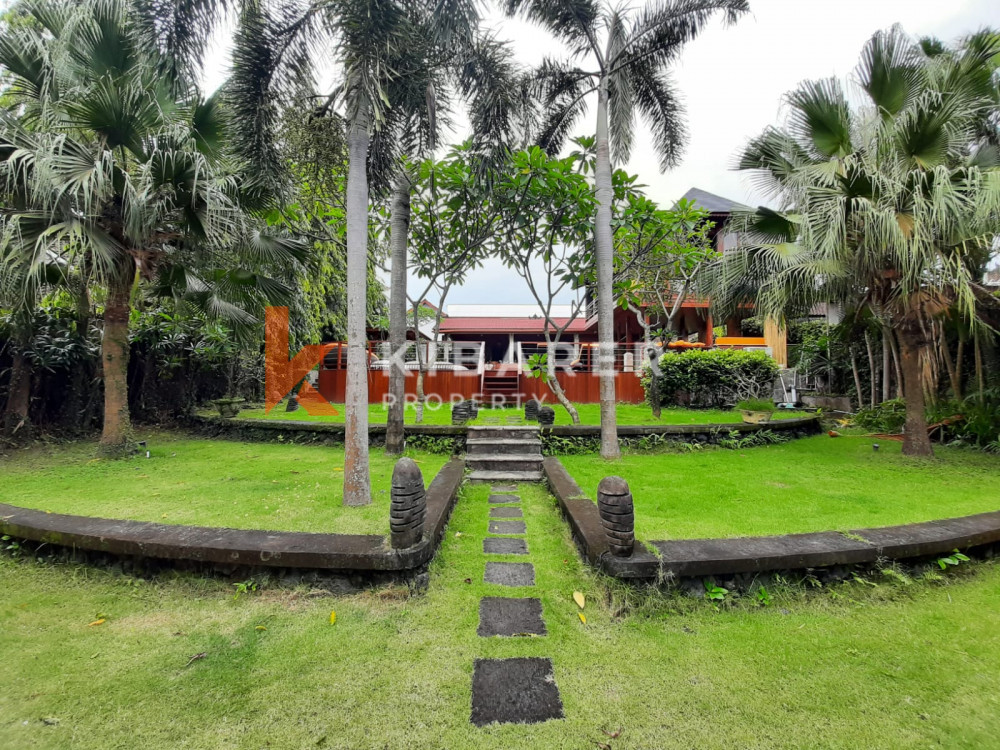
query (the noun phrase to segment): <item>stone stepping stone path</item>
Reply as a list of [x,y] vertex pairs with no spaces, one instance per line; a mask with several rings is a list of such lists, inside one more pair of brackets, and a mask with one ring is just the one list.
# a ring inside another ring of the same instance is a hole
[[519,503],[520,501],[519,496],[512,494],[491,494],[488,500],[490,504]]
[[515,587],[535,586],[535,573],[533,563],[487,562],[484,579],[486,583]]
[[522,539],[510,538],[485,538],[483,541],[483,548],[484,554],[499,554],[522,555],[528,554],[528,550],[526,541]]
[[[565,717],[551,658],[520,658],[476,659],[474,663],[471,721],[475,726],[485,726],[492,723],[537,723]],[[533,597],[486,596],[480,600],[478,635],[482,637],[543,637],[547,635],[541,600]],[[490,498],[488,533],[508,535],[483,538],[483,554],[528,555],[527,540],[509,535],[526,536],[526,522],[522,520],[491,520],[496,519],[523,518],[523,510],[513,505],[520,502],[516,487],[492,486]],[[511,588],[534,587],[536,570],[531,562],[489,562],[485,566],[484,583]]]
[[526,534],[526,525],[524,521],[498,520],[494,520],[489,522],[488,532],[492,534],[513,535],[521,535]]
[[479,727],[494,723],[536,723],[564,716],[561,699],[554,678],[552,660],[545,658],[511,658],[507,659],[476,659],[474,665],[471,722]]
[[490,508],[490,518],[522,518],[523,514],[521,508],[501,505],[502,506],[495,506]]

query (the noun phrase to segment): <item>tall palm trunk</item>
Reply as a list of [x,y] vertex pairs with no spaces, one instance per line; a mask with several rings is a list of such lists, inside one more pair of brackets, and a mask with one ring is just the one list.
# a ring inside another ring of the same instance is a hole
[[925,346],[922,332],[908,327],[899,327],[896,332],[900,353],[900,366],[902,373],[902,385],[906,412],[904,437],[902,451],[904,455],[917,456],[934,456],[928,432],[925,409],[925,398],[922,377],[922,350]]
[[882,387],[881,398],[882,402],[890,400],[890,386],[891,382],[890,359],[891,355],[890,351],[889,336],[888,328],[883,325],[882,330]]
[[131,447],[132,437],[128,398],[127,375],[128,371],[130,296],[135,277],[135,264],[130,256],[123,260],[109,281],[103,321],[102,350],[102,364],[104,384],[104,417],[102,434],[99,445],[100,454],[110,456],[121,456],[126,454]]
[[870,407],[875,408],[877,401],[878,384],[877,373],[871,339],[867,329],[864,333],[869,367],[870,381]]
[[612,202],[613,196],[608,117],[608,95],[607,80],[602,78],[598,99],[595,178],[597,205],[595,229],[595,248],[597,280],[598,348],[598,365],[600,390],[601,442],[601,456],[605,459],[617,459],[621,456],[617,434],[614,361],[614,306],[612,282],[613,272]]
[[368,394],[366,342],[368,251],[368,199],[367,158],[369,146],[369,103],[360,95],[360,100],[349,122],[347,136],[349,161],[346,203],[347,223],[347,334],[348,344],[345,407],[345,457],[343,503],[349,506],[360,506],[371,502],[370,489],[368,435]]
[[9,436],[27,436],[30,432],[29,409],[32,371],[30,361],[19,347],[12,355],[12,362],[9,393],[3,416],[3,432]]
[[398,178],[393,195],[391,207],[391,256],[389,318],[389,339],[392,355],[390,359],[389,382],[390,399],[386,438],[386,452],[395,455],[402,453],[405,443],[404,427],[405,403],[405,363],[406,325],[407,243],[410,220],[410,192],[412,184],[404,170]]

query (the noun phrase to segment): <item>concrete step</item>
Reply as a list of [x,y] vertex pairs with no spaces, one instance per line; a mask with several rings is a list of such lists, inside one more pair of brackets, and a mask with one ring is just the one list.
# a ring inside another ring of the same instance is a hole
[[469,476],[469,482],[487,482],[491,483],[502,482],[518,483],[529,482],[539,482],[544,480],[542,471],[508,471],[486,470],[475,470]]
[[520,471],[540,471],[542,467],[542,455],[519,455],[494,455],[466,456],[466,463],[469,468],[475,470]]
[[505,454],[516,453],[534,454],[541,452],[541,441],[533,438],[468,438],[466,442],[467,453],[472,454],[505,453]]
[[492,439],[539,439],[539,427],[526,425],[488,425],[486,426],[472,426],[468,427],[467,441],[481,438]]

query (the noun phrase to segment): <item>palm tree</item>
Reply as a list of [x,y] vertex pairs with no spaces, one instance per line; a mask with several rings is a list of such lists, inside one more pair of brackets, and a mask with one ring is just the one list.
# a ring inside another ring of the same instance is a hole
[[[377,152],[384,152],[398,163],[390,204],[390,258],[389,343],[394,355],[389,377],[390,403],[387,422],[386,452],[398,454],[402,452],[404,444],[405,369],[402,354],[406,340],[407,276],[407,246],[410,229],[410,203],[415,180],[411,170],[423,157],[434,153],[442,127],[447,121],[453,99],[460,98],[468,103],[472,124],[476,169],[482,179],[488,179],[526,128],[533,110],[524,96],[523,76],[511,59],[509,47],[471,28],[464,29],[475,36],[457,36],[448,50],[440,50],[429,44],[423,51],[411,48],[406,51],[413,74],[391,81],[388,99],[394,103],[389,124],[376,134]],[[419,65],[412,64],[419,54],[423,59]]]
[[755,303],[761,315],[787,318],[800,314],[816,302],[836,302],[856,311],[869,310],[898,342],[907,415],[903,451],[910,455],[933,455],[926,427],[922,369],[931,347],[935,320],[947,311],[980,328],[979,311],[991,298],[980,285],[982,264],[1000,218],[1000,163],[988,122],[997,115],[998,91],[994,77],[1000,40],[993,31],[974,35],[952,52],[931,55],[896,28],[875,34],[866,44],[855,76],[866,100],[852,109],[837,79],[807,82],[787,96],[790,112],[784,128],[770,128],[751,142],[738,162],[779,205],[778,211],[762,208],[741,218],[744,248],[726,255],[709,278],[707,290],[716,305],[728,309],[742,303]]
[[748,0],[654,0],[639,10],[601,0],[505,0],[508,14],[520,14],[543,26],[567,46],[569,61],[545,60],[537,72],[547,113],[538,139],[544,148],[557,153],[584,111],[590,94],[597,94],[595,187],[598,201],[595,228],[601,422],[601,456],[609,460],[620,457],[615,412],[613,254],[612,215],[612,158],[619,162],[627,160],[632,149],[636,112],[650,125],[662,171],[676,163],[685,139],[680,104],[667,70],[677,58],[685,43],[695,38],[718,11],[731,23],[748,10]]
[[261,268],[288,265],[303,257],[300,243],[260,233],[246,209],[230,156],[224,147],[227,122],[218,98],[204,99],[190,82],[175,74],[188,68],[169,60],[146,32],[144,4],[131,5],[125,0],[86,0],[80,4],[25,3],[15,7],[32,22],[5,29],[0,39],[0,61],[14,107],[0,114],[0,176],[7,192],[22,199],[4,214],[4,256],[17,259],[35,274],[56,257],[70,270],[85,260],[91,279],[105,287],[102,347],[104,386],[104,426],[99,447],[106,455],[121,455],[131,444],[127,379],[129,348],[129,318],[140,280],[155,281],[155,287],[241,324],[254,321],[246,306],[287,297],[287,287],[259,273]]

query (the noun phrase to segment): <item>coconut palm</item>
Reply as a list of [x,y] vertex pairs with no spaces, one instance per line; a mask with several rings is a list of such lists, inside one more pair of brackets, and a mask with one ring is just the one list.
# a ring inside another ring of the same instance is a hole
[[131,5],[125,0],[86,0],[77,4],[34,2],[15,6],[15,12],[29,17],[31,22],[5,28],[0,37],[0,62],[13,106],[0,114],[0,175],[6,192],[21,199],[4,212],[4,253],[37,274],[56,258],[68,269],[79,268],[85,257],[89,278],[105,288],[102,347],[104,386],[104,422],[100,448],[107,454],[117,455],[129,448],[131,428],[127,387],[129,319],[140,280],[150,280],[158,293],[169,293],[239,323],[253,322],[248,306],[288,296],[286,286],[260,273],[260,268],[287,265],[302,257],[300,243],[261,233],[242,203],[243,196],[224,146],[227,121],[217,98],[204,99],[191,83],[176,75],[186,67],[172,63],[144,32],[143,5]]
[[638,9],[601,0],[505,0],[508,14],[520,14],[546,28],[567,47],[569,61],[545,60],[538,71],[544,104],[548,111],[540,133],[541,146],[557,152],[585,111],[590,95],[597,94],[595,181],[598,201],[595,234],[601,421],[601,453],[604,458],[619,457],[615,406],[613,312],[612,161],[625,162],[632,151],[636,113],[650,126],[662,171],[677,162],[685,137],[678,97],[667,71],[686,43],[696,37],[715,14],[721,12],[730,23],[748,10],[748,0],[655,0]]
[[976,328],[981,307],[991,299],[981,286],[980,272],[1000,219],[1000,165],[988,124],[997,112],[996,62],[1000,39],[990,31],[968,38],[955,50],[930,55],[898,28],[875,34],[865,46],[855,77],[865,101],[852,108],[837,79],[807,82],[788,95],[789,116],[783,128],[770,128],[750,143],[738,163],[778,205],[777,211],[763,208],[739,218],[734,230],[743,234],[743,248],[726,255],[709,277],[707,290],[716,305],[730,310],[739,304],[754,303],[761,315],[790,318],[819,302],[836,302],[849,309],[870,311],[898,342],[907,415],[903,452],[912,455],[932,455],[926,427],[921,361],[930,354],[934,319],[949,310]]

